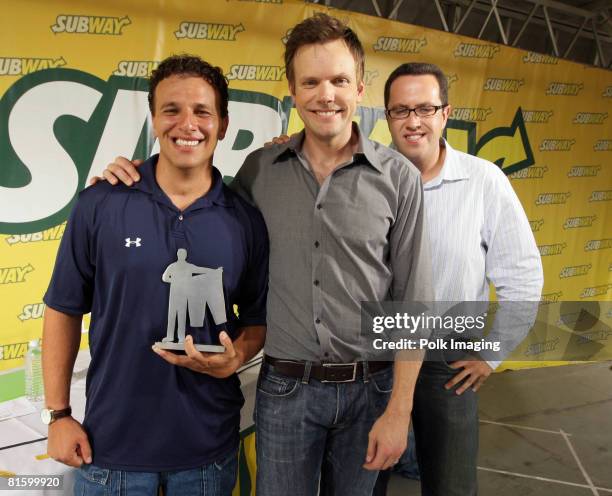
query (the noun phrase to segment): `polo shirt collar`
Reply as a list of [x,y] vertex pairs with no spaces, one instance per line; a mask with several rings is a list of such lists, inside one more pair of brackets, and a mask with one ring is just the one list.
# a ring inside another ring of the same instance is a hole
[[430,189],[435,187],[444,182],[449,182],[469,179],[470,176],[469,171],[464,165],[460,159],[457,153],[446,140],[441,139],[441,146],[444,146],[446,150],[444,163],[439,175],[424,185],[424,189]]
[[[155,172],[159,156],[159,154],[153,155],[138,168],[138,171],[141,176],[141,180],[135,183],[133,188],[149,194],[162,203],[175,207],[158,184],[155,177]],[[209,191],[203,196],[197,199],[187,210],[215,205],[226,207],[234,207],[233,201],[224,187],[222,176],[219,170],[213,166],[212,169],[212,185]]]
[[[357,149],[353,157],[353,162],[358,157],[363,157],[367,163],[380,172],[382,172],[382,165],[371,141],[362,133],[357,124],[353,121],[353,131],[357,133],[358,139],[358,144]],[[273,162],[277,162],[287,154],[298,155],[301,151],[306,132],[303,130],[298,133],[293,135],[285,144],[278,145],[275,151]]]

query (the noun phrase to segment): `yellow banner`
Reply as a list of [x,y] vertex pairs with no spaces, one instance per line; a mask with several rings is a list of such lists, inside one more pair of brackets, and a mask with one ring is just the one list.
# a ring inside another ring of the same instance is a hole
[[[134,0],[122,3],[71,1],[46,3],[33,1],[5,2],[0,27],[0,157],[0,372],[20,368],[28,341],[41,335],[42,302],[66,218],[76,194],[117,155],[145,158],[151,151],[145,79],[162,59],[173,53],[194,53],[221,67],[230,81],[230,128],[214,159],[226,176],[233,176],[248,153],[273,136],[301,128],[288,96],[283,60],[284,40],[293,25],[323,7],[296,1],[208,0],[205,7],[185,0],[159,1]],[[612,196],[610,104],[612,100],[612,72],[547,56],[437,31],[333,9],[333,14],[347,21],[359,35],[366,49],[366,96],[356,118],[366,134],[386,144],[391,143],[383,113],[383,89],[386,76],[403,61],[431,61],[441,66],[448,75],[452,113],[446,136],[455,147],[493,161],[508,174],[530,220],[542,256],[545,272],[544,299],[552,302],[564,300],[610,300],[612,294],[610,214]]]

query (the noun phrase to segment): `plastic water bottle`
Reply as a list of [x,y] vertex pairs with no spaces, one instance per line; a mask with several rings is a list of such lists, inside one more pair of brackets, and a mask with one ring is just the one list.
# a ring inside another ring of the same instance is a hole
[[29,342],[28,350],[25,357],[25,388],[26,398],[33,403],[42,403],[44,395],[42,371],[41,348],[40,340],[33,340]]

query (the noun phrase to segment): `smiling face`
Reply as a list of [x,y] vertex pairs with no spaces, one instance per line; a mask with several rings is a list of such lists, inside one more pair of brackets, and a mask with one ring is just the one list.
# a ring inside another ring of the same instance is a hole
[[210,166],[214,151],[218,141],[224,137],[229,119],[220,117],[217,95],[213,87],[201,77],[185,75],[173,75],[160,81],[155,90],[154,109],[152,117],[153,128],[160,144],[160,164],[185,169]]
[[[387,119],[393,142],[397,149],[420,169],[426,170],[432,167],[437,163],[440,156],[440,140],[451,110],[450,105],[438,111],[432,116],[426,117],[417,117],[413,111],[407,119]],[[391,84],[387,109],[392,109],[402,107],[414,108],[422,106],[438,106],[443,104],[440,97],[440,89],[435,76],[427,74],[428,75],[405,75],[399,77]]]
[[290,81],[290,90],[297,110],[304,123],[307,133],[322,141],[328,142],[350,140],[352,128],[351,122],[357,106],[363,97],[364,85],[362,81],[358,81],[355,59],[342,39],[329,42],[304,45],[298,49],[293,60],[293,81]]

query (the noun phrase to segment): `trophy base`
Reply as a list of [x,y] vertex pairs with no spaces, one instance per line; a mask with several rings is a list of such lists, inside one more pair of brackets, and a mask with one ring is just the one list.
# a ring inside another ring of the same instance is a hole
[[[184,343],[168,342],[155,342],[155,346],[161,349],[173,351],[185,351],[185,347]],[[221,353],[225,352],[225,347],[220,345],[215,345],[193,344],[198,351],[210,353]]]

